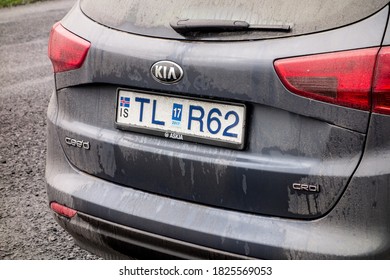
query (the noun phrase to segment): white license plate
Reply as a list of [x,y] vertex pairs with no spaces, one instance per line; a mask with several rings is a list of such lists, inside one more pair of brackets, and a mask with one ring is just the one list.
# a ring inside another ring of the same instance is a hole
[[245,125],[245,106],[238,104],[204,101],[206,100],[193,99],[151,94],[147,93],[123,90],[118,90],[117,98],[116,117],[116,123],[118,128],[150,134],[157,135],[168,138],[202,143],[233,148],[242,149],[244,145]]

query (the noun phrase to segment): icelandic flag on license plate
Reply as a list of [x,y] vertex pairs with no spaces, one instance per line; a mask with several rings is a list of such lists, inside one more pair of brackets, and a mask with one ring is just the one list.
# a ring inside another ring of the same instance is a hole
[[130,106],[130,97],[120,97],[120,107],[122,107],[129,108]]

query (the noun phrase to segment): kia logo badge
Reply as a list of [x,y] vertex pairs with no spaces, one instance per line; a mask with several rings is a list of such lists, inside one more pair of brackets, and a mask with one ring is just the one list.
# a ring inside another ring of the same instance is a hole
[[173,62],[169,61],[159,61],[152,65],[151,70],[152,77],[157,81],[166,84],[173,84],[178,82],[182,79],[183,75],[183,71],[181,67],[177,64]]

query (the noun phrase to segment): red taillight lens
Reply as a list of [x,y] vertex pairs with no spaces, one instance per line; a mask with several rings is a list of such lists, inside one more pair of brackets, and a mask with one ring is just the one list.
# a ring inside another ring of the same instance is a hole
[[276,60],[274,64],[277,74],[287,89],[296,94],[306,97],[322,101],[363,110],[370,110],[371,107],[370,96],[372,81],[376,58],[379,48],[369,48],[360,50],[346,51],[334,53],[322,54]]
[[384,114],[390,114],[390,47],[385,47],[380,50],[378,56],[377,63],[375,71],[375,76],[373,90],[373,112]]
[[90,47],[90,43],[67,30],[59,23],[56,23],[52,28],[50,35],[49,41],[48,52],[49,57],[53,65],[53,69],[55,73],[60,72],[77,69],[81,67],[85,59],[87,54]]
[[56,202],[51,202],[50,205],[51,209],[57,213],[68,218],[71,218],[75,216],[77,212],[76,210],[70,208],[60,204]]

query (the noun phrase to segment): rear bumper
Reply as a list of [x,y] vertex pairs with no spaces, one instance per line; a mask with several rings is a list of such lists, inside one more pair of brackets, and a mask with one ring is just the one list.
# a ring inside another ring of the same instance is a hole
[[249,259],[246,256],[233,254],[226,252],[181,241],[155,234],[110,222],[79,212],[71,219],[55,214],[56,221],[70,233],[78,245],[94,253],[107,259],[171,259]]
[[[390,196],[388,175],[367,176],[367,172],[357,170],[354,178],[334,209],[323,218],[309,221],[268,217],[206,206],[157,195],[114,184],[79,171],[68,162],[61,147],[54,124],[56,113],[56,106],[49,106],[48,117],[48,148],[46,174],[48,198],[49,202],[54,201],[80,211],[76,218],[70,220],[62,217],[56,217],[60,224],[73,235],[79,244],[107,258],[127,258],[125,255],[145,257],[153,251],[156,258],[239,258],[290,259],[390,258],[390,222],[388,217]],[[50,103],[57,102],[54,97]]]
[[[50,174],[48,180],[48,189],[49,201],[57,201],[80,211],[74,218],[70,219],[55,215],[58,223],[69,232],[80,246],[107,259],[124,259],[130,256],[136,258],[171,259],[175,258],[210,259],[264,258],[269,259],[292,259],[385,258],[389,258],[388,235],[383,235],[383,228],[377,227],[373,228],[351,227],[340,220],[335,220],[334,215],[315,221],[298,221],[250,215],[202,206],[145,193],[121,187],[75,171],[73,174]],[[96,213],[101,219],[83,212]],[[110,203],[116,199],[117,203]]]

